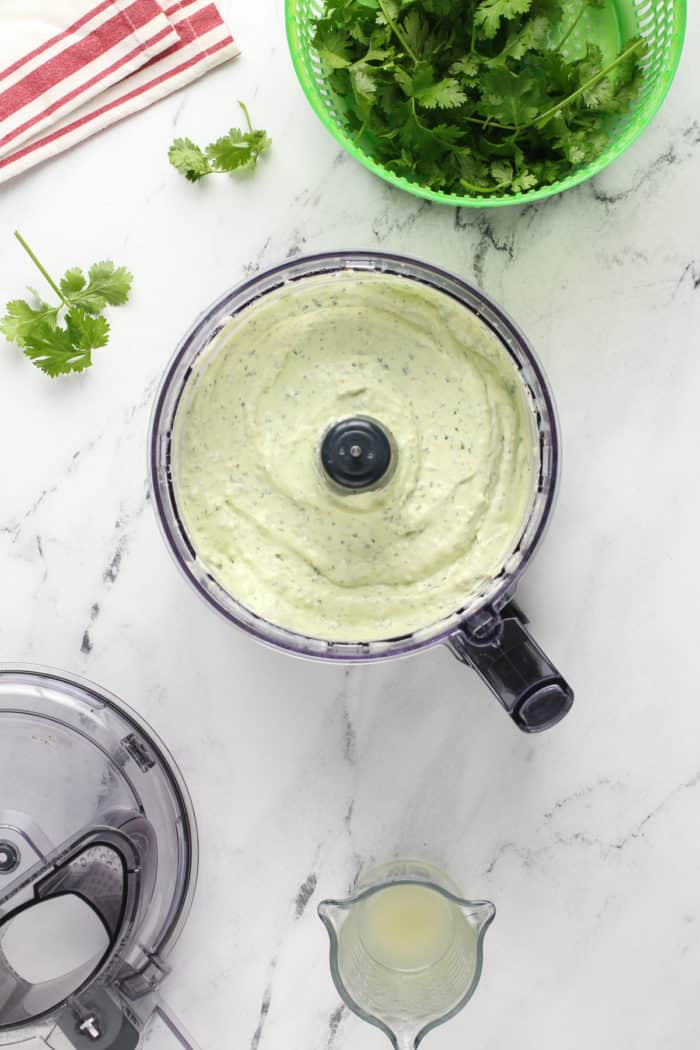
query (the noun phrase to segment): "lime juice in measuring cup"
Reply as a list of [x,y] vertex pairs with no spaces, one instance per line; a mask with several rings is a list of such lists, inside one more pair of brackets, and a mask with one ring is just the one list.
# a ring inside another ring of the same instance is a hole
[[451,1018],[465,1006],[477,988],[481,973],[484,935],[495,916],[495,906],[487,901],[463,900],[449,878],[430,865],[415,861],[397,861],[368,873],[352,896],[344,900],[322,902],[318,912],[329,933],[331,974],[340,995],[355,1014],[385,1031],[396,1050],[415,1050],[431,1029]]

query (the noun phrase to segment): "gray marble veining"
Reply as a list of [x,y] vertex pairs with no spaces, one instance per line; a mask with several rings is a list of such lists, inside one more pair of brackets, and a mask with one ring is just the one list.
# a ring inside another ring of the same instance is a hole
[[[92,677],[134,705],[165,736],[190,785],[201,823],[202,873],[194,911],[174,957],[166,996],[205,1049],[382,1050],[386,1040],[342,1009],[328,973],[326,935],[314,912],[321,897],[346,893],[361,868],[397,853],[421,854],[448,868],[467,895],[495,900],[499,915],[487,937],[484,979],[467,1011],[428,1038],[434,1050],[472,1046],[481,1050],[696,1049],[698,1043],[700,738],[700,649],[697,638],[700,400],[700,127],[697,116],[700,19],[693,9],[682,67],[661,114],[633,148],[597,179],[549,202],[492,212],[437,207],[392,190],[347,158],[316,120],[296,83],[286,49],[281,3],[223,4],[244,48],[243,57],[180,94],[4,187],[0,202],[0,286],[7,300],[37,279],[10,236],[18,226],[52,270],[110,255],[136,274],[132,304],[113,314],[113,337],[89,374],[53,384],[4,344],[0,362],[0,660],[54,665]],[[577,707],[559,729],[533,740],[519,735],[477,681],[441,649],[401,662],[349,671],[297,661],[260,648],[216,618],[181,581],[160,539],[146,492],[146,430],[154,388],[177,341],[199,311],[225,288],[289,256],[342,247],[374,247],[423,257],[479,284],[506,308],[533,340],[557,395],[564,439],[564,474],[552,528],[519,593],[544,646],[577,688]],[[239,97],[275,140],[255,177],[190,186],[170,169],[165,155],[174,130],[205,141],[235,122]]]

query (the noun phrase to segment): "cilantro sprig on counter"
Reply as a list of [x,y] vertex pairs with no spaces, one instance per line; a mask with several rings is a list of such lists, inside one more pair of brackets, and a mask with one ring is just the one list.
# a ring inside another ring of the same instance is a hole
[[323,16],[314,21],[313,42],[325,69],[330,88],[342,99],[348,125],[365,151],[392,171],[432,189],[451,193],[502,194],[522,192],[563,179],[576,167],[594,160],[607,146],[611,120],[629,109],[640,91],[645,44],[641,38],[631,39],[617,55],[606,58],[595,42],[566,51],[589,9],[604,7],[601,0],[326,0]]
[[69,268],[58,283],[53,280],[19,232],[15,231],[15,236],[59,299],[58,304],[52,306],[31,289],[34,302],[18,299],[7,303],[6,313],[0,320],[0,331],[9,341],[18,344],[34,365],[51,377],[84,370],[92,364],[92,351],[108,344],[110,325],[103,313],[107,305],[115,306],[127,303],[132,283],[132,276],[125,267],[116,268],[112,261],[97,262],[90,267],[87,275],[78,267]]
[[173,141],[168,154],[171,164],[192,183],[214,173],[222,173],[255,168],[259,157],[271,146],[271,140],[265,131],[253,128],[247,107],[243,102],[238,102],[245,117],[247,130],[232,128],[223,136],[202,150],[190,138],[178,138]]

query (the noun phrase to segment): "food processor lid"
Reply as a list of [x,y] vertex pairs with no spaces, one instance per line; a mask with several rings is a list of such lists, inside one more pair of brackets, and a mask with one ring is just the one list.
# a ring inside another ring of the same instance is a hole
[[165,960],[189,912],[196,874],[197,842],[192,807],[179,772],[162,744],[137,716],[114,697],[91,684],[52,671],[0,668],[0,1046],[23,1044],[61,1048],[93,1047],[129,1050],[139,1044],[138,1026],[127,1023],[124,1004],[151,996],[168,970]]

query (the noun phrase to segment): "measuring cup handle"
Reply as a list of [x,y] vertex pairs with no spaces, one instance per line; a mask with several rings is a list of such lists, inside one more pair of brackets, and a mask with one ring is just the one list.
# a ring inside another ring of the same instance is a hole
[[528,733],[541,732],[556,725],[571,709],[575,697],[572,690],[526,629],[527,618],[515,603],[511,601],[484,630],[474,632],[467,622],[449,638],[449,646],[457,658],[477,671],[521,731]]

